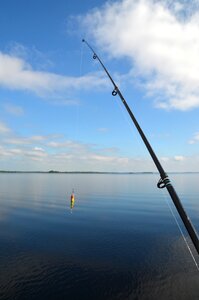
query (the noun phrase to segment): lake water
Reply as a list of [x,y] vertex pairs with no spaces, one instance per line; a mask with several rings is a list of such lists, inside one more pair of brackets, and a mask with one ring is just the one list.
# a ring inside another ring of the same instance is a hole
[[[142,299],[155,300],[169,299],[192,300],[199,299],[199,273],[194,263],[167,204],[170,204],[185,235],[187,234],[170,200],[166,190],[157,189],[156,185],[159,178],[158,174],[135,174],[131,175],[107,174],[0,174],[0,299],[19,300],[43,299],[63,299],[110,300]],[[181,200],[196,229],[199,233],[199,174],[171,174],[170,177]],[[71,208],[70,196],[73,188],[75,192],[75,207]],[[186,238],[198,262],[198,257],[188,237]]]

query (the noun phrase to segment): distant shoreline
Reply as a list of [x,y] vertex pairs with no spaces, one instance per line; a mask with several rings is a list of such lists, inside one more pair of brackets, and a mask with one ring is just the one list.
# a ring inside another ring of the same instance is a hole
[[154,174],[158,172],[124,172],[100,171],[56,171],[52,170],[48,171],[14,171],[0,170],[0,173],[34,173],[51,174]]
[[[52,170],[48,171],[16,171],[0,170],[0,174],[16,173],[23,174],[23,173],[28,174],[26,173],[33,174],[116,174],[120,175],[124,174],[128,175],[139,174],[160,174],[157,172],[143,172],[145,171],[137,172],[129,172],[103,171],[56,171]],[[191,172],[193,171],[186,171],[184,172],[168,172],[166,173],[173,174],[195,174],[199,173],[199,171]]]

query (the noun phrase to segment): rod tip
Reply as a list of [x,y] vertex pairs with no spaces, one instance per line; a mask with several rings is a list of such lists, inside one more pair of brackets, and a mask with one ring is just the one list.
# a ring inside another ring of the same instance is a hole
[[85,42],[85,39],[82,39],[82,42]]

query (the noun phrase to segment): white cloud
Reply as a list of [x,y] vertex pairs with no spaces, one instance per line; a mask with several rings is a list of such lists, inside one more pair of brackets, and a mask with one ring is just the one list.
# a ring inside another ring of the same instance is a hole
[[[131,172],[149,171],[158,172],[152,160],[141,156],[139,157],[128,157],[119,154],[119,151],[108,151],[111,149],[101,148],[96,145],[82,143],[75,141],[50,142],[44,138],[42,141],[35,144],[34,139],[28,138],[28,140],[33,142],[26,144],[13,144],[0,146],[0,161],[6,163],[8,169],[13,170],[13,168],[20,170],[47,170],[52,169],[62,171],[73,171],[77,170],[81,171],[85,171],[89,170],[94,171],[133,171]],[[199,171],[198,167],[199,163],[199,157],[197,156],[188,157],[180,155],[176,155],[172,157],[162,157],[160,160],[162,164],[167,172],[174,171],[172,172],[181,171]]]
[[23,137],[15,136],[9,136],[3,141],[7,144],[14,145],[26,145],[36,143],[40,143],[45,141],[49,139],[49,136],[43,136],[38,135],[38,136]]
[[[63,171],[72,171],[76,170],[83,171],[89,170],[94,171],[132,171],[136,172],[143,171],[150,171],[157,172],[154,164],[151,158],[147,159],[143,156],[129,157],[122,155],[119,148],[109,147],[105,147],[103,148],[96,144],[84,143],[72,140],[64,140],[64,137],[56,134],[46,135],[35,135],[26,137],[18,136],[14,136],[14,134],[4,123],[0,123],[1,140],[0,151],[0,161],[6,165],[8,169],[27,170],[47,170],[51,169]],[[172,157],[162,157],[161,161],[167,172],[172,171],[198,171],[199,160],[198,156],[188,157],[178,154]]]
[[10,132],[10,128],[6,127],[8,126],[2,122],[0,122],[0,134],[5,134]]
[[198,132],[194,134],[192,139],[188,141],[190,142],[187,143],[191,144],[194,144],[199,142],[199,132]]
[[161,157],[160,160],[165,163],[171,163],[171,162],[173,163],[180,162],[188,160],[188,157],[181,155],[174,155],[176,156],[166,157]]
[[98,128],[97,131],[101,133],[106,133],[110,130],[108,128],[102,127],[100,128]]
[[187,156],[177,155],[173,157],[168,157],[167,160],[163,161],[161,160],[164,167],[167,172],[199,172],[199,156],[197,155]]
[[[0,86],[2,86],[10,89],[25,90],[33,92],[41,96],[48,95],[52,95],[52,93],[58,92],[79,90],[88,90],[91,88],[93,88],[107,85],[103,72],[95,73],[91,73],[84,76],[78,77],[66,76],[60,75],[53,73],[41,71],[37,71],[32,68],[31,65],[21,58],[16,57],[0,52]],[[67,99],[64,99],[64,104],[67,104]],[[70,98],[69,100],[70,104],[74,104]],[[63,101],[62,97],[59,101]],[[71,94],[68,92],[68,97]]]
[[174,155],[174,160],[179,161],[184,161],[185,159],[185,157],[181,155],[176,155],[175,157]]
[[17,116],[22,116],[24,113],[24,111],[22,107],[9,103],[5,103],[4,106],[5,111],[9,113],[10,114]]
[[164,162],[165,162],[169,161],[169,157],[161,157],[160,160]]
[[35,151],[44,152],[46,151],[42,148],[40,147],[35,147],[33,148]]
[[100,9],[92,11],[82,18],[82,23],[88,28],[90,28],[90,32],[100,46],[114,58],[128,58],[132,68],[131,73],[136,74],[144,80],[147,93],[154,96],[156,106],[166,109],[171,109],[188,110],[199,106],[199,8],[198,1],[188,1],[185,3],[178,1],[164,1],[142,0],[122,0],[124,1],[109,2]]
[[62,142],[58,141],[51,141],[46,145],[49,147],[55,148],[59,150],[60,149],[68,149],[70,151],[77,153],[82,153],[86,151],[87,151],[88,147],[89,148],[93,146],[85,143],[82,143],[69,140],[67,140]]

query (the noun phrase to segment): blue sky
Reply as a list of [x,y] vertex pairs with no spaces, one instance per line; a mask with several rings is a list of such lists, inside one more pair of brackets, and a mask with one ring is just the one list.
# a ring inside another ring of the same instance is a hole
[[46,0],[24,1],[2,0],[0,14],[0,170],[39,170],[47,171],[52,169],[62,171],[156,171],[154,165],[118,97],[111,97],[112,86],[97,61],[92,59],[91,51],[81,41],[84,37],[97,52],[115,80],[144,131],[166,171],[199,171],[199,124],[198,120],[199,100],[199,1],[155,1],[149,0],[97,1],[62,1]]

